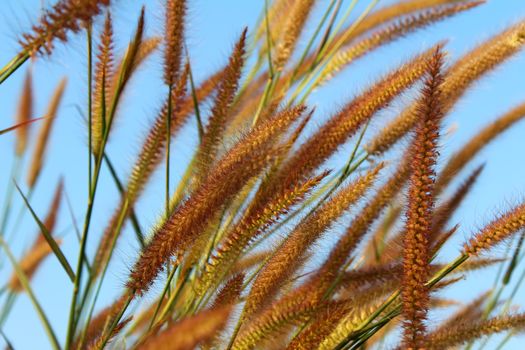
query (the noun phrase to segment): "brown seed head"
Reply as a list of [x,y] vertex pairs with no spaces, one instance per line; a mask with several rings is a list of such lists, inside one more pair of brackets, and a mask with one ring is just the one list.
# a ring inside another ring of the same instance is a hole
[[304,107],[296,107],[283,112],[256,127],[236,144],[231,150],[222,157],[201,184],[188,199],[179,206],[167,221],[156,230],[151,240],[142,252],[131,272],[128,287],[140,294],[147,290],[162,268],[172,255],[187,248],[197,237],[216,211],[239,191],[249,179],[259,174],[262,169],[267,166],[274,156],[275,152],[272,147],[272,140],[288,130],[289,126],[304,112]]
[[181,66],[182,54],[184,35],[184,25],[186,9],[186,0],[168,0],[166,4],[165,25],[165,39],[164,62],[164,80],[167,86],[171,86],[175,84],[177,80]]
[[359,200],[372,185],[383,165],[380,165],[348,185],[326,201],[323,205],[301,222],[264,266],[255,279],[247,299],[245,307],[245,315],[251,315],[266,305],[278,292],[286,280],[297,270],[311,246],[350,206]]
[[[443,87],[444,103],[444,108],[445,112],[450,111],[456,103],[476,81],[506,61],[511,57],[520,51],[525,43],[525,23],[519,23],[480,45],[465,55],[449,69],[449,73]],[[390,122],[381,131],[367,146],[367,150],[370,154],[379,155],[383,153],[409,132],[416,123],[415,111],[416,103],[408,107],[399,115]]]
[[517,231],[525,227],[525,204],[520,204],[493,221],[487,225],[466,243],[463,249],[464,253],[470,256],[477,256],[482,252],[487,250],[507,239]]
[[404,322],[403,343],[406,349],[418,349],[425,348],[426,327],[425,323],[429,305],[429,292],[426,286],[429,274],[430,252],[429,239],[428,235],[431,230],[434,204],[433,189],[440,123],[443,116],[443,103],[441,90],[444,79],[442,73],[444,57],[441,48],[437,48],[434,54],[428,61],[428,72],[422,90],[422,96],[416,110],[418,121],[415,138],[409,150],[410,165],[411,171],[408,195],[408,205],[406,217],[406,229],[404,238],[403,277],[402,293]]
[[194,315],[172,324],[157,334],[149,336],[138,348],[142,350],[182,350],[193,349],[202,343],[211,340],[218,332],[224,328],[231,310],[231,306],[224,306],[219,308],[202,311]]
[[245,48],[247,29],[245,29],[235,46],[228,63],[221,77],[221,81],[217,92],[209,121],[200,144],[197,162],[198,172],[199,176],[205,176],[210,168],[214,163],[219,152],[232,105],[238,88],[244,62]]
[[104,25],[104,29],[101,35],[98,50],[98,61],[95,68],[93,94],[92,122],[91,125],[92,148],[95,155],[99,154],[101,144],[103,135],[107,120],[107,113],[110,108],[110,83],[113,78],[114,51],[113,44],[113,27],[110,13],[108,11]]
[[[32,77],[31,67],[27,72],[25,77],[21,96],[19,102],[16,116],[16,120],[17,124],[28,122],[32,118],[33,110],[33,100]],[[17,136],[16,140],[15,151],[17,156],[20,156],[24,154],[27,147],[30,125],[26,124],[21,126],[16,129]]]
[[56,89],[50,101],[47,111],[45,115],[46,119],[43,123],[39,131],[28,173],[27,181],[28,187],[33,187],[37,180],[43,165],[44,155],[48,144],[51,131],[55,121],[57,112],[64,93],[67,81],[66,79],[62,79]]
[[110,5],[110,0],[85,0],[81,1],[71,0],[60,0],[50,9],[44,12],[39,24],[34,24],[30,32],[24,33],[20,42],[24,51],[34,56],[37,53],[46,54],[50,54],[53,48],[53,44],[55,40],[67,41],[67,32],[77,32],[88,23],[92,21],[94,17],[100,13],[102,8]]

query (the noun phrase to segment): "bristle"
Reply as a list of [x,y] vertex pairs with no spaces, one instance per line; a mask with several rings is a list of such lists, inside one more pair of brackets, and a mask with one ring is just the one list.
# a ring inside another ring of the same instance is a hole
[[127,295],[123,295],[110,305],[101,310],[93,317],[88,325],[86,325],[87,329],[85,330],[84,339],[82,339],[82,345],[80,338],[75,339],[72,349],[79,350],[87,348],[95,348],[93,345],[97,343],[100,339],[100,337],[103,333],[105,328],[114,320],[115,316],[121,309],[127,299]]
[[364,267],[346,272],[341,275],[340,282],[340,287],[342,288],[351,290],[355,288],[356,290],[367,289],[375,285],[387,284],[393,280],[400,280],[403,268],[401,264],[397,263],[392,264],[383,264],[370,267]]
[[273,68],[276,72],[280,72],[284,67],[292,54],[309,15],[315,3],[315,0],[304,0],[300,1],[295,1],[288,16],[287,16],[275,51],[273,62]]
[[309,250],[312,244],[353,204],[370,188],[383,165],[380,165],[348,185],[329,199],[313,213],[301,222],[265,265],[256,277],[246,301],[245,310],[246,315],[251,315],[265,306],[270,299],[276,294],[282,285],[300,265],[305,253]]
[[352,39],[376,27],[400,17],[415,14],[421,11],[427,11],[443,5],[449,5],[452,3],[458,3],[461,1],[455,0],[406,0],[404,1],[396,2],[391,5],[380,8],[367,16],[354,31],[349,39]]
[[377,219],[384,209],[397,194],[403,186],[407,180],[409,175],[409,167],[406,159],[398,167],[387,181],[366,204],[356,217],[352,221],[348,226],[347,230],[334,246],[316,274],[310,278],[310,283],[315,284],[320,283],[320,289],[326,289],[333,283],[342,267],[347,262],[350,255],[369,229],[373,222]]
[[465,244],[463,249],[464,253],[470,256],[476,256],[484,251],[488,250],[499,243],[511,237],[516,232],[525,227],[525,204],[521,204],[508,211],[487,225]]
[[[166,139],[165,135],[166,127],[165,119],[167,114],[167,101],[164,105],[154,122],[144,141],[134,166],[129,177],[125,194],[124,194],[128,209],[133,207],[135,202],[140,196],[155,170],[161,162],[164,157],[166,143]],[[101,272],[111,253],[115,236],[121,234],[116,229],[119,218],[125,209],[123,197],[108,223],[100,240],[93,263],[93,276],[98,276]],[[187,72],[181,76],[173,93],[173,103],[174,107],[172,111],[171,134],[175,134],[182,126],[188,115],[182,115],[181,112],[186,96],[186,92]]]
[[[484,168],[484,164],[474,169],[464,182],[460,185],[450,198],[437,207],[434,213],[432,221],[432,227],[429,238],[431,243],[433,244],[436,237],[443,229],[454,213],[461,204],[472,188]],[[434,189],[434,195],[437,193],[435,184]]]
[[307,175],[320,165],[330,156],[378,111],[386,106],[397,96],[407,89],[423,75],[425,70],[425,61],[432,50],[416,57],[391,73],[368,89],[349,103],[337,114],[332,117],[312,136],[305,142],[283,167],[282,173],[287,174],[300,173]]
[[[382,303],[382,298],[374,299],[375,295],[370,295],[365,297],[365,300],[354,304],[354,308],[340,321],[329,335],[325,337],[317,349],[320,350],[329,350],[337,348],[340,343],[350,334],[358,328],[378,307]],[[386,313],[394,307],[392,305],[383,312]]]
[[93,154],[98,155],[100,151],[100,148],[107,119],[107,113],[110,108],[109,95],[110,97],[110,83],[113,78],[113,54],[113,26],[110,12],[108,12],[106,18],[103,31],[100,38],[98,60],[95,69],[93,95],[93,102],[91,130],[92,144]]
[[[130,71],[130,75],[133,75],[143,64],[158,48],[161,42],[161,37],[151,37],[142,39],[137,52],[133,63],[129,69]],[[112,74],[112,78],[109,85],[108,97],[108,101],[113,101],[115,97],[116,90],[119,82],[119,80],[122,75],[123,66],[126,59],[127,52],[131,49],[131,43],[125,54],[120,58],[115,66],[114,70],[114,74]]]
[[79,1],[61,0],[49,10],[44,13],[40,20],[40,23],[33,25],[31,32],[24,33],[20,42],[24,51],[34,56],[37,53],[50,54],[53,48],[55,40],[67,41],[67,32],[79,32],[86,24],[91,22],[102,10],[102,8],[110,5],[110,0],[91,0]]
[[328,64],[324,70],[325,74],[323,80],[326,81],[332,78],[335,74],[355,60],[380,47],[405,36],[421,28],[424,28],[438,22],[482,4],[482,0],[473,2],[450,4],[428,9],[420,13],[417,13],[400,19],[395,22],[373,32],[368,36],[352,44],[348,47],[340,50]]
[[181,67],[182,56],[184,35],[184,25],[186,9],[186,0],[168,0],[166,4],[165,27],[165,39],[164,62],[164,81],[166,85],[173,86],[178,79],[179,72]]
[[185,202],[181,204],[166,222],[157,230],[149,243],[142,252],[137,262],[132,269],[128,286],[139,294],[147,290],[168,259],[179,250],[184,250],[196,237],[204,226],[226,199],[234,196],[249,179],[257,175],[269,162],[273,158],[271,144],[274,138],[286,131],[304,110],[303,106],[283,112],[256,127],[236,144],[232,149],[221,158],[205,180]]
[[364,256],[368,265],[374,265],[382,262],[385,249],[388,249],[387,236],[393,229],[395,224],[400,217],[403,209],[400,204],[397,203],[390,207],[384,216],[384,217],[373,232],[369,241],[366,246]]
[[525,103],[522,103],[487,125],[479,131],[464,145],[460,149],[450,157],[436,181],[436,191],[444,189],[459,171],[486,146],[495,139],[518,122],[525,118]]
[[[445,103],[444,108],[447,113],[454,105],[476,81],[505,62],[514,55],[519,52],[525,43],[525,23],[520,23],[489,40],[465,55],[451,68],[443,87],[443,92]],[[414,111],[415,106],[411,105],[405,109],[402,113],[386,125],[382,130],[367,146],[367,151],[371,154],[379,155],[383,153],[410,131],[416,122]]]
[[222,142],[230,111],[236,93],[238,88],[244,62],[245,48],[247,29],[245,29],[235,46],[228,63],[221,77],[221,81],[217,92],[209,121],[199,147],[197,170],[200,177],[205,176],[210,168],[214,163],[218,154]]
[[212,339],[225,325],[231,310],[231,306],[224,306],[219,308],[200,312],[193,316],[188,317],[172,324],[157,334],[149,337],[138,347],[142,350],[184,350],[196,348],[199,344]]
[[428,348],[429,350],[446,349],[456,347],[485,336],[499,333],[513,329],[522,329],[525,325],[525,314],[516,314],[496,317],[486,320],[477,320],[474,322],[468,322],[456,324],[451,328],[447,328],[442,331],[434,333],[429,339]]
[[158,46],[160,39],[155,37],[148,40],[144,39],[145,23],[145,8],[142,7],[137,24],[134,36],[127,48],[125,53],[114,70],[113,78],[109,86],[108,95],[108,99],[110,102],[110,108],[108,111],[106,124],[107,128],[111,128],[110,122],[113,118],[121,98],[132,76],[141,64]]
[[320,344],[335,328],[344,316],[350,312],[354,306],[347,302],[343,301],[328,304],[319,310],[313,319],[310,325],[295,337],[291,341],[286,349],[289,350],[305,350],[316,349]]
[[444,321],[433,331],[429,334],[429,338],[432,338],[434,334],[447,331],[454,328],[459,324],[472,323],[482,318],[483,311],[482,306],[488,299],[491,293],[490,289],[489,291],[483,293],[473,300],[467,304],[463,306],[455,313],[450,317]]
[[66,79],[62,79],[58,85],[51,99],[45,114],[46,119],[43,123],[39,131],[36,142],[30,167],[27,178],[27,183],[29,187],[34,187],[43,166],[44,156],[49,140],[52,128],[54,124],[59,106],[64,93],[67,81]]
[[245,275],[241,273],[234,276],[228,280],[218,293],[211,307],[213,309],[215,309],[222,306],[234,304],[240,296],[244,280]]
[[243,273],[247,272],[247,271],[263,262],[271,253],[270,251],[264,251],[255,253],[241,259],[232,266],[229,272],[232,275]]
[[426,321],[428,309],[429,293],[426,285],[429,275],[430,252],[429,233],[431,229],[434,206],[433,189],[435,174],[435,167],[438,152],[437,147],[440,125],[443,114],[443,103],[441,91],[443,80],[442,70],[444,57],[439,47],[428,63],[428,74],[422,89],[422,97],[417,108],[418,118],[414,140],[410,148],[411,170],[408,195],[408,205],[406,217],[406,230],[404,238],[403,277],[402,297],[404,322],[403,327],[403,346],[408,349],[420,349],[426,347]]
[[305,294],[300,292],[290,294],[277,302],[267,307],[252,321],[244,325],[232,346],[232,350],[246,350],[253,349],[258,345],[279,333],[281,329],[291,324],[295,324],[301,321],[306,321],[307,317],[310,316],[320,307],[318,299],[312,298],[311,294],[308,290]]
[[[241,295],[243,286],[244,280],[245,275],[241,273],[233,276],[234,277],[230,278],[218,292],[215,298],[210,307],[210,310],[218,309],[222,307],[233,306],[238,302]],[[201,346],[201,350],[214,349],[218,348],[218,338],[219,334],[217,332],[213,337],[202,344]]]
[[263,233],[297,204],[303,201],[306,196],[329,174],[326,172],[320,175],[302,182],[293,185],[276,195],[274,200],[260,206],[255,203],[251,206],[237,224],[226,235],[224,241],[217,250],[217,252],[212,258],[208,264],[199,289],[200,293],[212,286],[225,274],[231,265],[235,263],[240,255],[252,240]]
[[[151,128],[144,141],[128,181],[127,190],[128,199],[132,202],[140,195],[155,169],[160,164],[163,159],[166,145],[166,125],[165,121],[167,113],[167,101],[166,101]],[[188,117],[189,113],[183,114],[182,109],[186,98],[188,71],[186,70],[177,82],[177,84],[173,91],[172,100],[173,106],[170,127],[171,127],[170,134],[174,135],[181,129]]]
[[132,317],[131,316],[117,323],[117,325],[111,330],[111,334],[107,337],[107,340],[103,333],[97,338],[88,346],[88,350],[96,350],[105,348],[105,343],[106,345],[109,343],[125,328],[132,319]]
[[[28,122],[32,118],[33,114],[33,103],[32,72],[30,67],[27,71],[24,81],[22,92],[18,105],[17,113],[15,118],[17,124]],[[17,134],[16,139],[15,152],[17,156],[22,156],[25,152],[27,147],[30,125],[26,124],[16,129]]]

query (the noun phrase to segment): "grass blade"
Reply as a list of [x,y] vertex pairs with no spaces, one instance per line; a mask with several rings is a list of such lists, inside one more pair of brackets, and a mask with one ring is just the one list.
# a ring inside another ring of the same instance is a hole
[[31,214],[38,225],[41,231],[52,250],[55,255],[64,269],[66,273],[72,282],[75,280],[75,275],[71,267],[59,246],[40,219],[38,217],[34,211],[26,197],[24,195],[17,183],[15,183],[16,188],[22,197],[26,206],[30,210]]

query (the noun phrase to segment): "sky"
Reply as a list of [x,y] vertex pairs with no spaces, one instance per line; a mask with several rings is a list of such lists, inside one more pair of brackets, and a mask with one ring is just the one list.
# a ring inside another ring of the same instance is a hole
[[[51,57],[38,60],[33,66],[37,113],[43,113],[50,96],[61,78],[67,76],[68,82],[64,103],[60,109],[45,161],[45,167],[30,202],[39,216],[44,216],[58,179],[63,175],[67,194],[71,201],[75,218],[82,221],[87,195],[87,134],[81,111],[86,108],[86,36],[79,34],[71,37],[67,44],[59,44]],[[446,38],[450,59],[455,59],[478,43],[523,18],[525,14],[525,0],[489,0],[485,5],[401,40],[378,51],[350,67],[330,83],[314,92],[308,100],[309,106],[316,106],[315,126],[370,83],[414,54]],[[459,232],[443,257],[454,257],[465,239],[495,215],[524,199],[525,187],[525,164],[523,160],[525,123],[520,123],[486,148],[476,159],[470,168],[488,162],[474,190],[474,195],[468,198],[455,219],[461,224]],[[252,31],[264,5],[264,0],[189,0],[187,44],[196,81],[200,81],[225,63],[235,41],[246,26]],[[464,97],[445,121],[444,130],[452,130],[442,140],[441,154],[443,158],[459,147],[481,127],[525,99],[523,84],[525,54],[520,54],[480,82]],[[150,60],[134,79],[125,97],[125,106],[121,109],[107,150],[122,179],[129,173],[129,163],[134,159],[149,123],[155,116],[162,99],[161,61],[158,56]],[[71,286],[55,258],[49,258],[31,283],[57,334],[65,334]],[[38,0],[2,0],[0,11],[0,66],[9,61],[19,49],[17,38],[38,18],[41,8],[53,2]],[[16,349],[48,349],[48,341],[28,298],[24,295],[18,299],[4,330]],[[116,49],[121,53],[131,36],[140,7],[146,2],[148,35],[159,34],[161,30],[163,1],[115,0],[112,6],[117,38]],[[120,292],[137,250],[132,234],[128,227],[117,249],[115,262],[111,265],[108,282],[104,286],[101,307]],[[101,196],[97,198],[91,232],[94,242],[103,229],[117,203],[118,193],[105,170],[100,185]],[[27,64],[0,86],[0,130],[11,125]],[[146,230],[155,222],[163,206],[163,174],[156,174],[154,181],[138,204],[142,227]],[[172,150],[173,184],[181,174],[196,143],[196,123],[191,119],[180,136],[174,141]],[[0,206],[9,183],[14,135],[0,135]],[[75,261],[78,244],[67,208],[63,205],[56,232],[64,237],[63,250],[70,261]],[[494,274],[474,273],[453,292],[462,300],[474,297],[492,285]],[[37,231],[35,223],[26,213],[11,247],[18,257],[31,243]],[[370,135],[379,130],[385,121],[401,110],[405,101],[401,99],[382,113],[371,126]],[[0,281],[6,280],[11,272],[8,262],[1,258]],[[508,343],[506,349],[519,349],[525,337],[517,337]],[[330,1],[320,0],[313,18],[318,20],[320,12]],[[359,13],[370,1],[360,0],[354,13]],[[14,210],[17,214],[21,207],[20,197],[16,193]],[[342,161],[346,155],[344,147],[332,162]],[[24,176],[17,180],[24,192],[28,191]],[[515,303],[524,305],[525,294],[519,293]],[[90,243],[87,250],[90,256],[94,253],[95,245]],[[13,235],[12,227],[7,227],[6,236]],[[310,24],[305,34],[316,29]],[[393,2],[381,0],[379,6]],[[299,44],[300,49],[307,45],[304,41]],[[495,251],[504,254],[505,247]],[[100,18],[95,25],[100,28]],[[490,342],[489,348],[498,342]],[[33,127],[32,136],[37,135]]]

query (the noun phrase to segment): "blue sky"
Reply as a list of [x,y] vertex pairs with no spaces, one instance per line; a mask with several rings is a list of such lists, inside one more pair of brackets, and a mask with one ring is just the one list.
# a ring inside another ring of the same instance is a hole
[[[45,166],[32,201],[37,214],[44,215],[59,176],[64,176],[67,193],[71,199],[77,220],[82,220],[86,201],[87,131],[77,108],[86,109],[85,39],[84,35],[74,35],[67,45],[59,44],[51,57],[39,60],[34,66],[36,105],[37,114],[42,113],[55,86],[62,77],[68,76],[68,85],[64,103],[61,107],[45,162]],[[490,0],[486,5],[411,36],[380,50],[348,69],[326,86],[313,93],[307,103],[317,107],[317,123],[383,73],[418,52],[443,39],[450,39],[446,47],[453,59],[478,43],[523,18],[525,11],[525,0]],[[525,165],[523,159],[525,124],[521,123],[485,149],[472,165],[487,161],[487,165],[475,189],[475,195],[469,198],[458,216],[462,228],[445,256],[454,257],[461,242],[496,213],[523,199],[525,191]],[[263,0],[197,0],[189,2],[187,41],[195,77],[198,82],[225,62],[233,44],[245,26],[252,30],[264,4]],[[465,96],[446,120],[445,129],[454,126],[455,132],[443,139],[442,153],[444,157],[459,146],[486,123],[525,99],[523,84],[525,54],[520,54],[483,80]],[[129,165],[140,146],[145,128],[155,115],[163,96],[157,91],[162,91],[161,68],[159,57],[154,57],[137,76],[127,93],[125,107],[121,109],[107,150],[123,179],[129,172]],[[46,310],[57,333],[64,334],[71,291],[70,283],[55,259],[50,258],[32,282],[38,297]],[[3,0],[0,12],[0,66],[12,58],[18,49],[16,39],[38,16],[42,4],[52,2],[37,0]],[[23,296],[17,300],[14,311],[4,329],[17,349],[47,349],[47,339],[27,298]],[[118,39],[116,47],[120,53],[130,37],[141,5],[147,3],[147,32],[152,35],[161,32],[162,1],[114,0],[113,12]],[[125,236],[117,250],[116,262],[111,266],[109,282],[105,284],[103,303],[119,293],[137,248],[130,231],[126,230]],[[117,202],[117,192],[106,172],[99,187],[103,196],[97,198],[91,233],[93,238],[99,235]],[[0,87],[0,130],[11,125],[26,65]],[[141,213],[141,224],[147,230],[162,209],[163,191],[162,174],[157,174],[154,183],[140,201],[137,211]],[[173,144],[174,183],[192,152],[196,138],[195,122],[191,120],[180,137]],[[12,159],[13,135],[0,136],[0,198],[4,198]],[[56,230],[65,238],[63,249],[70,260],[75,261],[78,246],[65,204]],[[491,285],[493,277],[486,274],[475,273],[454,292],[462,298],[473,297]],[[38,229],[27,214],[12,248],[18,254],[30,244]],[[402,103],[394,103],[372,124],[371,131],[378,130],[384,121],[402,108]],[[11,270],[5,264],[0,271],[0,277],[5,281]],[[522,338],[510,342],[507,349],[519,349]],[[369,0],[360,0],[355,13],[363,9]],[[319,9],[329,3],[325,0],[319,0]],[[17,196],[15,213],[21,205]],[[343,149],[340,158],[335,157],[335,161],[343,159],[345,153]],[[88,248],[91,255],[95,247],[92,243]],[[19,182],[27,190],[23,177]],[[523,294],[517,301],[524,304]],[[393,2],[384,0],[379,5]]]

